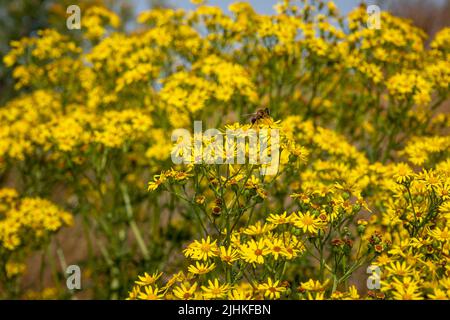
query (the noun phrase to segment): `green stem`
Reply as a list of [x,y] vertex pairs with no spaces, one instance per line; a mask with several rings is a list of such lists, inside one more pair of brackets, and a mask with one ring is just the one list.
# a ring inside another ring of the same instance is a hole
[[130,201],[130,199],[126,185],[121,183],[120,186],[125,204],[125,207],[130,226],[133,233],[136,239],[138,245],[140,249],[145,260],[149,260],[150,255],[149,254],[147,247],[139,229],[134,218],[132,207]]

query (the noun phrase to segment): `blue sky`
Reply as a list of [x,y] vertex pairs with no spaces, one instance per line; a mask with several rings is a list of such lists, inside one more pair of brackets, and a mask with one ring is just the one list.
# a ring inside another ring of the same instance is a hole
[[[258,12],[264,14],[269,14],[273,13],[273,5],[277,3],[277,0],[247,0],[255,9]],[[342,14],[346,14],[356,6],[359,4],[360,0],[334,0],[334,1],[340,10]],[[172,6],[187,9],[191,9],[195,6],[191,4],[190,0],[170,0],[169,2]],[[236,2],[236,0],[209,0],[208,4],[219,6],[225,10],[227,10],[229,4]],[[150,1],[146,0],[133,0],[136,4],[136,8],[138,12],[147,9]],[[375,3],[375,1],[366,1],[366,3]]]

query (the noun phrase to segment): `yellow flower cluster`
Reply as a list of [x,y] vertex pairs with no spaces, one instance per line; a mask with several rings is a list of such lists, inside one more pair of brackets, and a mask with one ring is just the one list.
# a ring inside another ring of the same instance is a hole
[[51,240],[51,236],[57,232],[62,228],[73,224],[73,216],[69,213],[62,210],[48,200],[35,197],[25,197],[21,198],[15,189],[5,188],[0,188],[0,258],[2,262],[0,269],[0,280],[3,284],[7,284],[11,281],[17,281],[27,270],[26,260],[32,252],[46,246]]
[[[28,297],[18,281],[25,270],[23,252],[38,248],[60,247],[50,236],[71,222],[72,216],[59,208],[68,208],[78,217],[87,249],[83,262],[90,267],[86,274],[95,285],[94,298],[114,298],[149,299],[449,299],[450,153],[448,102],[450,91],[450,28],[441,29],[431,40],[410,22],[382,11],[380,29],[367,28],[367,9],[361,5],[343,17],[333,2],[320,0],[284,1],[277,4],[273,15],[260,15],[246,2],[231,3],[228,12],[199,0],[193,11],[160,7],[139,13],[136,24],[121,21],[118,15],[100,5],[84,9],[79,33],[51,28],[12,42],[3,60],[15,82],[16,94],[0,108],[0,260],[0,279],[8,285],[0,287],[0,297]],[[270,165],[251,162],[250,139],[244,136],[251,130],[267,138],[266,151],[279,150],[275,174],[265,174]],[[200,144],[201,156],[195,151],[196,130],[184,146],[170,136],[178,128],[191,133],[195,121],[202,121],[202,131],[220,127],[216,138],[202,136]],[[67,297],[76,294],[55,283],[40,283],[30,297],[52,296]],[[367,288],[363,270],[369,267],[379,270],[380,289]],[[210,148],[230,130],[243,145],[225,140],[221,149]],[[182,156],[191,162],[174,165],[170,155]],[[230,156],[244,155],[245,164],[230,161]]]
[[105,25],[110,25],[114,28],[118,28],[121,23],[119,17],[115,14],[103,7],[97,6],[92,6],[94,7],[89,7],[86,13],[83,17],[82,22],[83,26],[87,29],[86,33],[86,37],[90,39],[98,39],[102,37],[106,32]]
[[34,241],[38,241],[45,238],[47,234],[52,233],[64,226],[70,226],[72,223],[72,216],[69,212],[62,211],[56,206],[50,202],[44,199],[34,198],[26,198],[18,199],[18,194],[12,189],[0,189],[0,198],[2,201],[1,213],[4,218],[0,222],[0,241],[2,248],[11,251],[15,250],[22,245],[30,245]]
[[395,99],[402,100],[406,100],[410,97],[412,97],[413,101],[418,105],[428,104],[431,100],[431,94],[432,84],[428,81],[418,74],[411,73],[413,74],[397,74],[390,78],[387,83],[387,87],[390,93]]
[[[23,160],[26,155],[34,154],[40,150],[46,151],[51,150],[82,153],[86,150],[88,145],[100,144],[110,148],[120,148],[130,141],[147,138],[149,130],[152,126],[152,119],[145,113],[140,110],[128,109],[117,111],[108,111],[98,114],[91,113],[82,106],[76,105],[67,106],[73,110],[62,113],[62,107],[59,101],[59,95],[44,91],[37,91],[31,95],[15,100],[0,110],[0,119],[5,125],[0,131],[0,157],[9,157],[13,159]],[[53,154],[53,159],[57,156]]]
[[[354,286],[349,286],[346,291],[338,290],[353,271],[365,262],[381,268],[381,291],[367,291],[366,298],[379,299],[448,299],[450,233],[449,229],[450,207],[450,169],[448,160],[436,164],[436,168],[417,172],[406,163],[385,164],[377,163],[372,164],[341,137],[339,152],[333,143],[334,133],[318,127],[315,132],[309,132],[310,124],[298,121],[293,117],[286,121],[293,137],[299,142],[309,141],[312,157],[317,152],[323,156],[326,151],[329,158],[314,157],[312,168],[300,173],[299,182],[293,181],[291,197],[296,200],[301,211],[268,215],[264,223],[260,222],[228,232],[227,215],[232,214],[234,207],[224,203],[239,203],[239,197],[228,199],[226,182],[219,190],[210,213],[205,212],[217,234],[190,243],[183,252],[185,256],[193,261],[186,272],[180,271],[160,286],[138,283],[130,293],[129,299],[208,299],[215,298],[268,299],[289,298],[324,299],[358,299],[362,296]],[[306,257],[317,259],[322,281],[306,279],[295,286],[285,278],[297,263]],[[167,188],[176,193],[175,185],[181,182],[185,187],[189,180],[198,178],[193,173],[199,168],[190,166],[189,174],[174,169],[162,175],[166,177],[180,177],[177,181],[173,180]],[[431,137],[427,142],[428,150],[445,152],[449,148],[439,147],[445,140]],[[201,201],[189,200],[187,193],[183,198],[201,210],[205,210],[205,198],[214,197],[215,192],[203,194]],[[369,221],[359,218],[353,229],[345,222],[364,212],[372,212]],[[221,175],[209,177],[208,181],[216,186],[230,179]],[[342,276],[338,276],[341,259],[355,260],[348,267],[344,267]],[[245,218],[236,213],[239,219],[231,223],[233,229]],[[151,185],[153,191],[162,179],[160,174]],[[158,296],[144,295],[148,291],[158,290]],[[238,190],[241,179],[237,179],[232,186]],[[332,248],[331,254],[323,251],[324,245]],[[251,205],[251,198],[246,197],[241,202]],[[261,189],[265,183],[255,180]]]

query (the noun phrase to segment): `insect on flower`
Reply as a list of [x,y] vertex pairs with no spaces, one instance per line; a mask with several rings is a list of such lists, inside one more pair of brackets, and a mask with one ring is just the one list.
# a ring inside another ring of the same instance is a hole
[[270,111],[268,107],[259,109],[254,113],[249,114],[245,114],[245,116],[251,116],[251,123],[252,125],[258,122],[259,120],[264,119],[270,117]]

